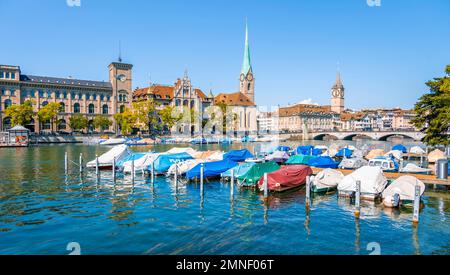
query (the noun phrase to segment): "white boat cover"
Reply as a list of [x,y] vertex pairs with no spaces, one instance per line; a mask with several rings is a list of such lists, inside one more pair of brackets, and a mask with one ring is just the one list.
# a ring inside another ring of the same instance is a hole
[[[105,153],[98,158],[99,166],[99,167],[103,167],[112,166],[113,161],[114,157],[117,163],[119,161],[128,155],[129,153],[127,145],[121,144],[123,145],[119,145],[115,146]],[[87,167],[96,167],[96,160],[94,159],[86,164]]]
[[432,169],[423,168],[413,163],[407,163],[401,170],[401,172],[406,173],[428,173],[432,171]]
[[326,153],[327,156],[334,157],[339,151],[339,146],[336,144],[332,144],[329,148]]
[[415,186],[418,185],[420,186],[420,195],[424,194],[425,188],[425,184],[413,176],[406,175],[400,177],[394,181],[383,191],[382,195],[383,199],[389,199],[393,198],[394,194],[398,194],[400,196],[400,200],[414,200],[415,192]]
[[425,150],[418,146],[414,146],[410,149],[410,153],[417,154],[425,154],[426,152]]
[[186,153],[191,155],[192,157],[197,151],[189,147],[175,147],[165,152],[167,154],[171,154]]
[[313,148],[317,149],[322,150],[328,150],[328,147],[324,145],[317,145]]
[[428,154],[428,162],[434,163],[438,161],[437,160],[446,158],[444,152],[438,149],[436,149],[434,150]]
[[338,190],[346,192],[352,192],[356,191],[356,181],[361,181],[361,194],[365,194],[376,195],[381,193],[385,188],[388,182],[382,171],[380,167],[363,166],[352,173],[344,177],[342,181],[338,185]]
[[275,151],[275,152],[265,157],[265,158],[267,161],[278,160],[284,159],[285,160],[289,159],[289,154],[287,152],[279,151]]
[[354,158],[363,158],[365,154],[365,152],[363,150],[357,149],[353,151],[352,156]]
[[337,170],[331,169],[327,168],[329,169],[325,169],[320,172],[314,177],[312,181],[312,185],[316,187],[317,189],[328,188],[333,188],[337,186],[343,179],[344,177],[343,173]]
[[345,148],[352,150],[353,151],[357,149],[356,147],[352,145],[349,145]]
[[167,173],[169,175],[174,175],[175,173],[176,170],[177,172],[177,174],[180,175],[184,174],[196,166],[201,163],[204,163],[209,161],[211,160],[205,159],[192,159],[177,163],[171,165]]
[[388,152],[383,156],[388,157],[390,156],[388,155],[392,155],[395,159],[400,160],[402,159],[403,153],[401,151],[397,150],[392,150]]
[[217,152],[216,152],[208,157],[209,160],[214,161],[218,161],[223,160],[223,155],[226,153],[219,151]]
[[368,161],[364,159],[361,157],[357,158],[349,158],[343,159],[339,165],[339,168],[342,169],[357,169],[363,166],[364,166],[368,165]]
[[115,138],[111,139],[108,139],[99,143],[102,145],[113,145],[124,144],[126,141],[126,139],[122,138]]
[[[134,161],[134,171],[136,172],[144,170],[145,171],[153,162],[155,159],[163,153],[146,153],[145,156]],[[123,167],[124,167],[123,172],[126,173],[131,173],[132,167],[132,160],[124,162]]]

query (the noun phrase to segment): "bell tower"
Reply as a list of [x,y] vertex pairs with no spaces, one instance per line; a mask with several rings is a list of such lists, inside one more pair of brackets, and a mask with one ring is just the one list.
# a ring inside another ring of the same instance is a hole
[[250,53],[250,51],[248,39],[248,28],[246,23],[245,45],[244,52],[244,56],[243,63],[240,76],[240,92],[245,95],[254,103],[255,101],[254,91],[254,87],[255,81],[251,64]]
[[332,88],[331,91],[331,111],[341,114],[344,110],[344,93],[345,89],[342,83],[340,73],[338,70],[335,83]]

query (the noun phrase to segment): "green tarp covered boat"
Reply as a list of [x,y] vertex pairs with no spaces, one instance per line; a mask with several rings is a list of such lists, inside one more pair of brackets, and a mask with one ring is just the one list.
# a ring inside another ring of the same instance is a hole
[[276,162],[272,161],[270,162],[254,164],[246,173],[237,177],[238,180],[241,185],[246,186],[255,186],[257,185],[259,180],[264,176],[264,173],[270,173],[280,169],[280,167]]
[[306,155],[294,155],[290,157],[286,162],[287,165],[291,164],[292,165],[297,165],[301,164],[304,165],[308,165],[309,161],[312,159],[318,158],[316,156]]

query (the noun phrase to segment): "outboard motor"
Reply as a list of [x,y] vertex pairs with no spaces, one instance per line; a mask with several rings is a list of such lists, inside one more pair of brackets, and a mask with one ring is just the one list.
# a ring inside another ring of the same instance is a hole
[[393,206],[395,207],[399,207],[400,201],[400,195],[397,193],[396,192],[393,196],[392,201]]

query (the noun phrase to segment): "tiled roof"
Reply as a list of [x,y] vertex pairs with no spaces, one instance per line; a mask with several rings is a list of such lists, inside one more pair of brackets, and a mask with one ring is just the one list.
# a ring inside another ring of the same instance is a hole
[[358,112],[356,113],[341,113],[340,116],[342,121],[356,120],[360,120],[360,119],[364,118],[365,114],[366,113]]
[[216,104],[220,103],[224,103],[231,106],[255,106],[255,104],[245,95],[239,92],[235,93],[228,94],[222,93],[221,93],[214,98],[214,103]]
[[289,116],[298,115],[302,113],[328,113],[332,114],[331,107],[332,106],[309,105],[311,104],[299,104],[292,106],[279,108],[279,116]]
[[96,81],[84,80],[65,78],[48,77],[28,75],[20,75],[20,80],[24,82],[38,83],[43,84],[66,85],[77,86],[81,86],[95,88],[95,87],[100,88],[111,88],[112,90],[112,86],[110,82]]
[[[154,86],[138,89],[136,89],[133,94],[134,97],[138,97],[143,96],[148,94],[152,94],[156,96],[159,99],[173,99],[174,95],[174,86],[164,85],[152,85]],[[202,100],[206,100],[206,95],[199,89],[194,89],[194,91]]]

